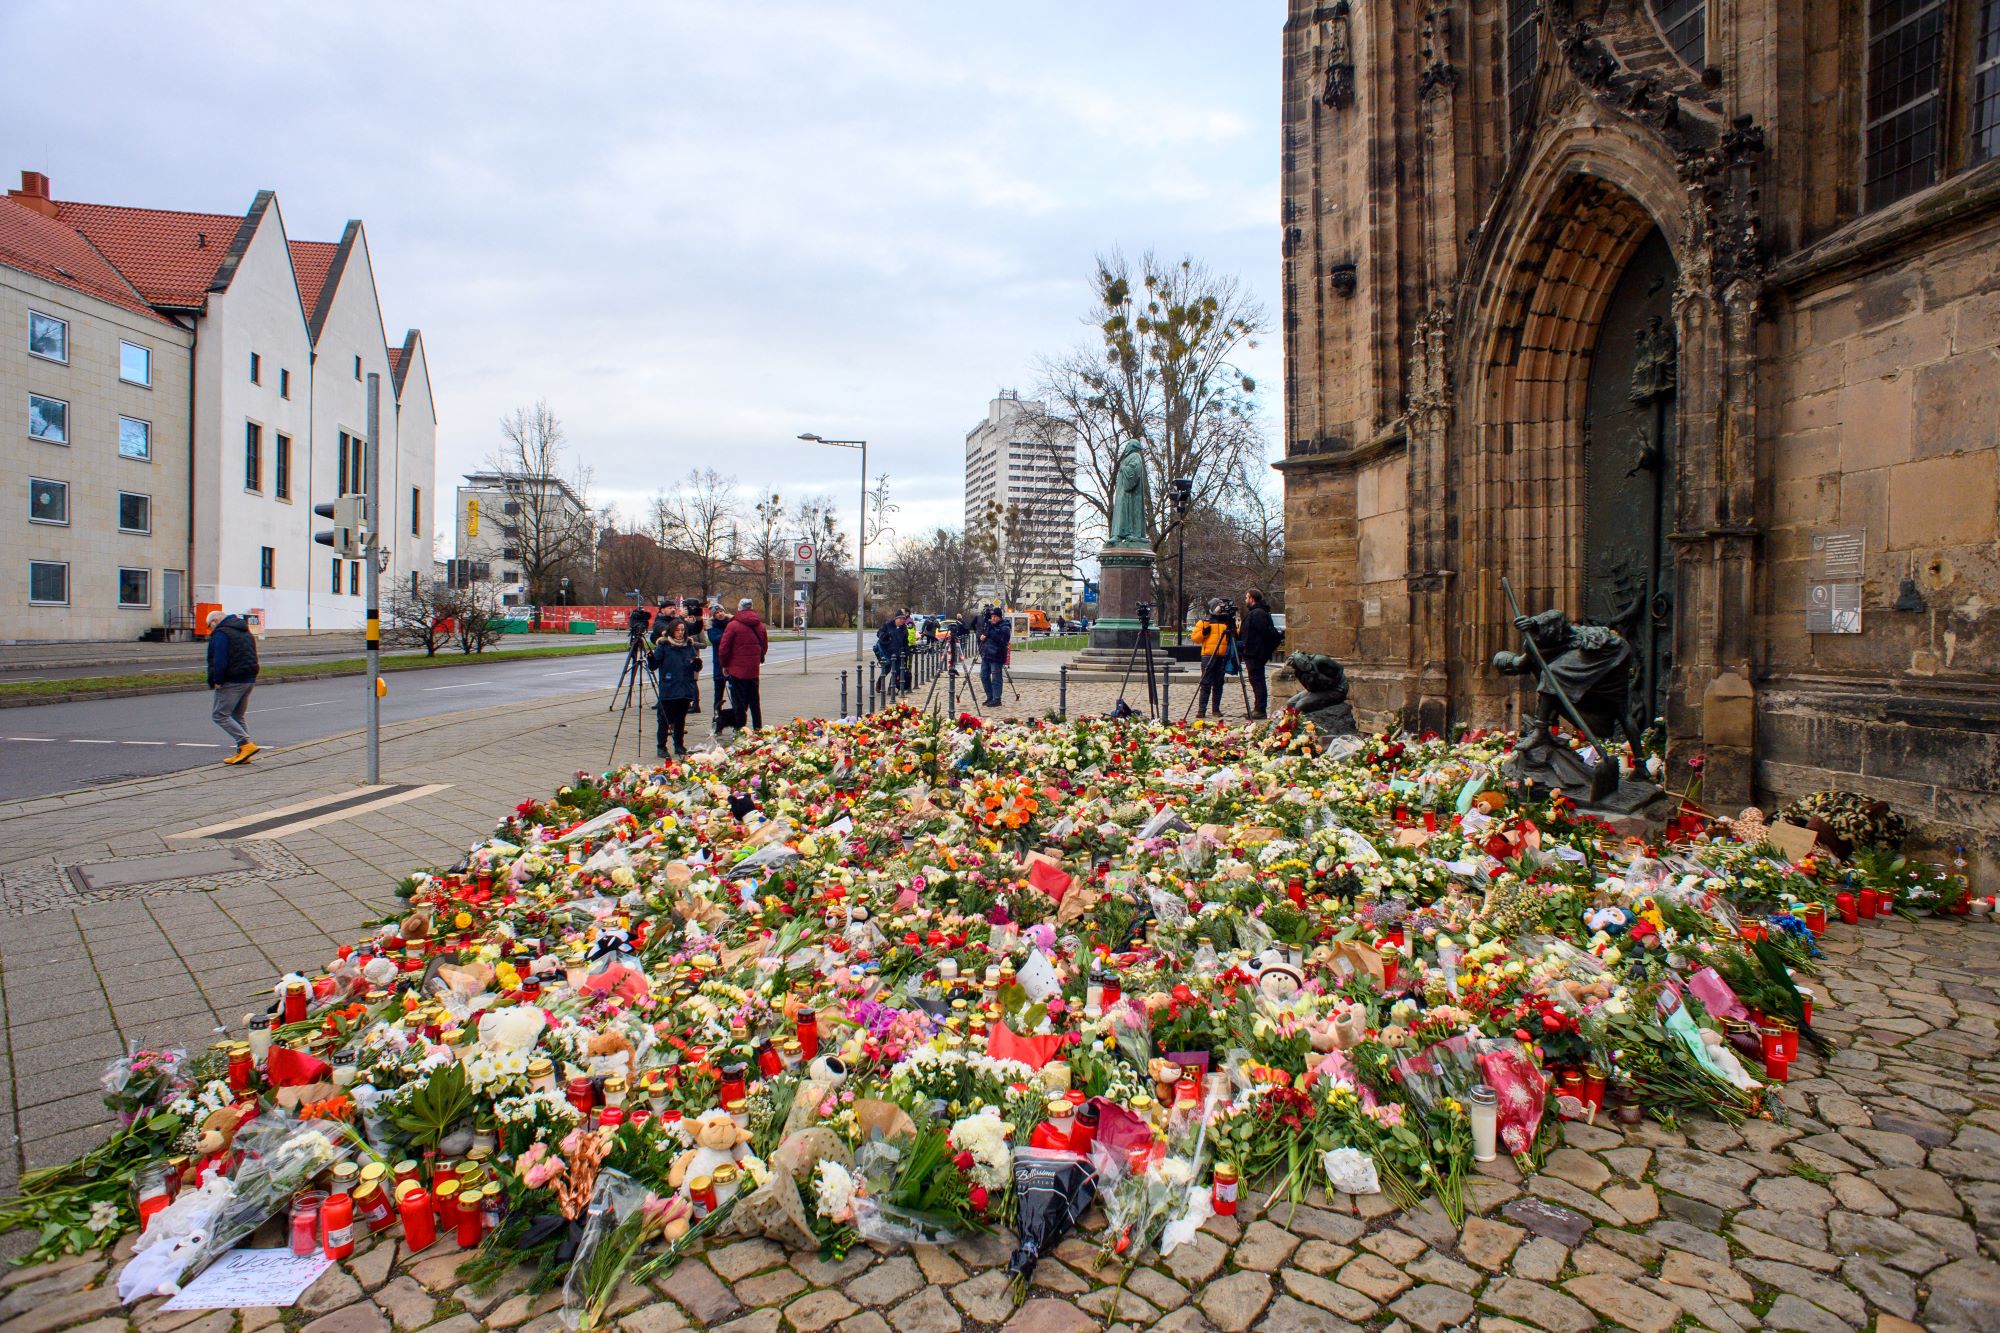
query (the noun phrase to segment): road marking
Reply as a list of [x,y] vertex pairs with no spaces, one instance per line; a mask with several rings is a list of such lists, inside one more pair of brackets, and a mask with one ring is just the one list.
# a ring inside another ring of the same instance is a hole
[[109,745],[118,743],[117,741],[109,739],[91,739],[71,738],[69,743],[97,745]]
[[283,705],[260,709],[250,710],[250,715],[256,715],[264,713],[322,706],[326,706],[339,701],[319,701],[310,703]]
[[6,740],[17,742],[46,743],[54,743],[57,738],[18,736],[9,736]]
[[449,784],[391,785],[358,788],[347,794],[330,798],[320,797],[291,806],[169,835],[169,839],[212,838],[227,840],[270,840],[423,797],[448,788]]
[[179,742],[174,744],[176,748],[222,748],[222,743],[203,743]]
[[119,742],[124,745],[162,747],[167,745],[168,743],[164,741],[144,740],[128,740]]
[[544,673],[544,678],[552,678],[580,674],[589,674],[589,669],[585,668],[566,671]]
[[492,682],[472,681],[434,687],[424,687],[423,692],[433,692],[443,690],[451,690],[475,687],[491,683]]

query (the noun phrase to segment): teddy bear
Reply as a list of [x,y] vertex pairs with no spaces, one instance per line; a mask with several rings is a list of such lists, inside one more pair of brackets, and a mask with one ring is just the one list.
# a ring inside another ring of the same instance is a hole
[[616,1031],[605,1031],[593,1034],[586,1046],[589,1072],[593,1078],[614,1074],[629,1076],[634,1052],[631,1043],[623,1034]]
[[669,1170],[668,1184],[677,1190],[682,1190],[691,1179],[712,1174],[716,1167],[726,1163],[742,1164],[756,1160],[747,1147],[752,1136],[747,1128],[738,1125],[730,1113],[718,1109],[705,1112],[697,1119],[690,1133],[694,1146],[676,1158]]
[[197,1184],[211,1173],[226,1174],[230,1168],[234,1139],[239,1129],[255,1115],[255,1107],[232,1105],[217,1109],[204,1119],[197,1137],[195,1151],[197,1162],[194,1179]]

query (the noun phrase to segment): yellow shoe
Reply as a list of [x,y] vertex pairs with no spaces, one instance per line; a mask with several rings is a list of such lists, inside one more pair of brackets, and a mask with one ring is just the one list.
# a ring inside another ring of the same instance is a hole
[[236,753],[224,761],[225,764],[236,765],[247,762],[262,748],[251,741],[244,741],[240,746]]

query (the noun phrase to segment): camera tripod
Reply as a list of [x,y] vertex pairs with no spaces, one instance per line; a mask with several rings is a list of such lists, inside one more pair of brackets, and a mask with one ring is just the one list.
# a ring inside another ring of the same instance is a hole
[[[1237,678],[1244,707],[1246,720],[1253,710],[1247,684],[1246,672],[1239,653]],[[1195,693],[1183,710],[1182,722],[1187,721],[1197,702],[1203,698],[1204,683],[1201,677],[1205,672],[1207,658],[1201,659],[1203,672],[1198,674]],[[1225,640],[1225,651],[1222,657],[1222,668],[1225,672],[1229,648],[1235,645],[1236,637],[1234,631],[1230,629]],[[1219,691],[1215,702],[1216,716],[1219,720],[1223,715],[1221,709],[1222,705],[1220,695],[1225,691]]]
[[920,711],[928,713],[936,707],[939,684],[941,680],[947,682],[946,707],[956,714],[955,688],[962,683],[974,711],[983,717],[982,699],[984,690],[975,681],[968,661],[959,655],[956,637],[948,637],[945,642],[945,668],[933,676]]
[[1151,622],[1151,605],[1143,602],[1136,606],[1139,629],[1128,659],[1114,712],[1124,716],[1132,712],[1125,698],[1133,668],[1137,664],[1143,649],[1148,700],[1148,718],[1165,722],[1157,676]]
[[636,698],[643,719],[635,726],[635,738],[638,748],[637,758],[643,763],[644,757],[645,728],[643,721],[648,683],[652,683],[657,702],[657,684],[650,679],[652,674],[643,649],[643,638],[635,636],[627,656],[626,671],[621,673],[621,683],[624,687],[624,695],[606,763],[613,762],[626,720]]

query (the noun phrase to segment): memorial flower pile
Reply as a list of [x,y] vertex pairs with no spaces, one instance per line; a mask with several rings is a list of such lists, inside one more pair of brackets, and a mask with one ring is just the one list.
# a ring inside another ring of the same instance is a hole
[[105,1086],[132,1123],[86,1177],[58,1169],[0,1215],[43,1227],[43,1253],[90,1243],[131,1226],[146,1206],[128,1187],[157,1164],[165,1199],[238,1169],[215,1119],[260,1124],[259,1143],[312,1134],[369,1229],[403,1226],[409,1245],[463,1244],[474,1281],[524,1256],[540,1261],[543,1286],[567,1279],[578,1323],[600,1319],[611,1284],[664,1265],[708,1233],[758,1232],[803,1249],[924,1240],[1015,1224],[1021,1273],[1096,1193],[1114,1214],[1109,1253],[1171,1247],[1242,1189],[1386,1191],[1405,1206],[1434,1195],[1456,1216],[1469,1160],[1540,1151],[1559,1116],[1755,1115],[1801,1037],[1816,934],[1866,869],[1785,854],[1698,818],[1671,830],[1621,829],[1515,787],[1505,736],[1374,738],[1333,757],[1296,717],[1251,730],[1104,719],[995,725],[898,709],[852,721],[801,721],[669,764],[579,775],[549,796],[523,801],[457,865],[411,875],[401,909],[312,974],[279,984],[267,1027],[190,1061],[137,1052]]

